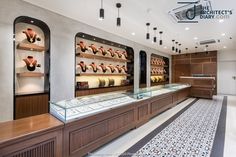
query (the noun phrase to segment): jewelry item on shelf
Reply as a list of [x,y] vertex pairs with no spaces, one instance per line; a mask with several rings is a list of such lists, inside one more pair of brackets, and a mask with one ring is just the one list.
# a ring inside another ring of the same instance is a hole
[[166,74],[166,70],[164,69],[163,68],[163,73]]
[[26,63],[26,65],[28,70],[31,71],[33,71],[37,68],[35,67],[39,67],[42,65],[38,64],[40,65],[37,64],[37,60],[34,59],[33,56],[29,56],[26,58],[22,60]]
[[94,73],[95,72],[96,73],[98,69],[95,63],[93,62],[89,65],[92,67]]
[[99,87],[105,87],[105,80],[104,79],[100,79],[99,77]]
[[84,52],[89,49],[86,48],[86,46],[83,41],[79,41],[81,42],[77,45],[79,45],[82,52]]
[[118,65],[117,64],[116,68],[119,73],[123,72],[122,71],[122,68]]
[[33,32],[33,29],[29,28],[28,27],[26,31],[23,31],[23,32],[26,36],[27,37],[27,41],[31,43],[35,43],[36,39],[37,41],[41,41],[41,40],[38,36],[37,38],[37,34],[34,30]]
[[122,69],[123,69],[126,74],[128,71],[127,67],[124,65],[123,64]]
[[108,78],[109,82],[108,86],[114,86],[115,82],[114,79],[112,79]]
[[105,73],[107,71],[107,67],[102,63],[98,66],[100,66],[103,73]]
[[82,72],[86,72],[86,71],[88,68],[86,64],[82,61],[78,64],[81,68]]
[[151,77],[151,82],[154,83],[155,83],[155,77]]
[[125,79],[123,80],[121,80],[121,84],[122,86],[129,85],[130,81]]
[[122,53],[127,60],[128,56],[128,55],[126,51],[123,51]]
[[155,58],[152,58],[153,65],[155,65]]
[[160,79],[158,78],[160,77],[155,77],[155,82],[158,83]]
[[115,67],[111,64],[109,65],[108,66],[109,70],[110,68],[111,73],[114,73],[115,71]]
[[103,47],[102,45],[99,49],[99,50],[104,57],[107,53],[107,52]]
[[118,50],[115,51],[115,52],[119,58],[122,58],[122,53]]
[[77,89],[88,89],[89,87],[88,81],[85,81],[81,82],[77,82]]
[[112,48],[109,48],[108,51],[110,53],[111,57],[114,57],[115,55],[114,50],[113,52]]
[[89,47],[91,48],[94,54],[96,54],[98,51],[94,44],[91,44]]

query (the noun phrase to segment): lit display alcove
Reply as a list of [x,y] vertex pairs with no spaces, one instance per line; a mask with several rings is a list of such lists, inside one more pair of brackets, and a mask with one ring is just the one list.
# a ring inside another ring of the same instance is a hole
[[90,35],[83,33],[77,33],[75,40],[75,86],[76,96],[80,96],[94,94],[102,93],[121,90],[131,90],[133,87],[133,60],[134,56],[133,49],[127,46],[110,41]]
[[48,102],[50,99],[50,84],[49,80],[50,74],[50,31],[47,25],[43,22],[39,20],[29,17],[21,16],[16,18],[14,22],[14,79],[14,119],[17,119],[49,112],[49,106]]

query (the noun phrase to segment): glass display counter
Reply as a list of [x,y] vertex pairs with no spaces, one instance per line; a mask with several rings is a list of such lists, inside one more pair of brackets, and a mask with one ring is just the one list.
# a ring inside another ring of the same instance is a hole
[[50,113],[52,114],[64,122],[67,122],[72,120],[79,119],[86,117],[118,107],[143,100],[149,98],[167,93],[173,92],[189,87],[189,85],[177,84],[169,84],[167,85],[163,85],[147,88],[141,88],[137,91],[131,93],[125,92],[114,92],[105,94],[101,94],[76,98],[73,99],[60,101],[56,103],[52,102],[50,102]]
[[[164,85],[160,85],[151,87],[142,88],[138,90],[142,93],[145,93],[147,97],[148,94],[151,97],[160,95],[168,93],[173,92],[186,88],[190,87],[190,85],[186,84],[168,84]],[[146,91],[147,93],[144,92]]]
[[136,101],[136,100],[131,93],[127,93],[113,92],[114,93],[104,94],[100,94],[92,96],[81,97],[68,100],[64,100],[56,103],[50,102],[50,113],[52,114],[64,122],[67,122],[71,120],[78,119],[92,115],[97,113],[117,107],[124,105],[126,105]]

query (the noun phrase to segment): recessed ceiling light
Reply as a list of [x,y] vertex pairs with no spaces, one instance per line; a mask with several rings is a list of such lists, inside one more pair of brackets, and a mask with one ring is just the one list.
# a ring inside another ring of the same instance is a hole
[[164,49],[167,49],[166,45],[165,47],[164,45]]
[[222,48],[226,49],[228,47],[225,46]]
[[194,37],[194,40],[198,40],[198,37]]
[[135,32],[132,32],[131,35],[135,36]]
[[220,35],[224,36],[227,34],[223,33]]
[[186,32],[187,30],[191,30],[190,29],[189,27],[185,27]]
[[34,23],[34,21],[32,20],[29,22]]
[[224,19],[220,19],[219,22],[219,23],[223,23],[224,21]]

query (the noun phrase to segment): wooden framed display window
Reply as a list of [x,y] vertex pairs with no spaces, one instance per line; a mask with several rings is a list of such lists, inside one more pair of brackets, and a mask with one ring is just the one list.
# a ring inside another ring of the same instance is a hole
[[90,35],[83,33],[78,33],[75,38],[75,95],[79,96],[102,93],[121,90],[133,90],[133,73],[134,69],[133,65],[134,55],[133,49],[127,46],[110,41]]
[[40,114],[48,113],[49,109],[50,91],[50,84],[49,80],[50,74],[50,31],[48,26],[43,22],[37,19],[25,16],[21,16],[16,18],[14,22],[14,119],[17,119]]
[[140,66],[139,70],[140,68],[139,79],[139,84],[141,88],[146,87],[147,85],[147,55],[145,51],[140,51],[139,55],[140,61]]
[[169,82],[169,58],[168,58],[154,54],[152,54],[151,57],[151,64],[150,62],[151,69],[151,73],[150,71],[151,77],[151,86],[160,85],[168,84]]

